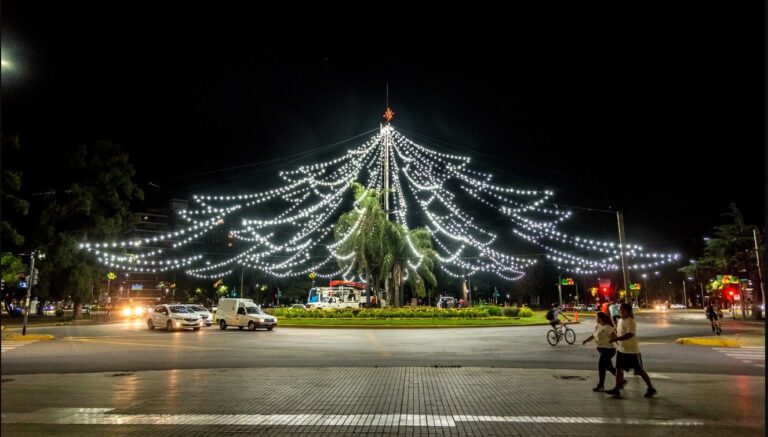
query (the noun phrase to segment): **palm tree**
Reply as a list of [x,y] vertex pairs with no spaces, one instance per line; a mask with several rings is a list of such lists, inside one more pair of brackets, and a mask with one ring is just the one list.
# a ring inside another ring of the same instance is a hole
[[[339,266],[347,271],[355,271],[369,281],[371,292],[377,292],[381,283],[386,281],[387,274],[391,273],[395,290],[394,305],[402,305],[402,289],[406,279],[417,296],[425,296],[425,281],[434,287],[438,283],[432,271],[437,263],[437,253],[432,249],[431,236],[428,230],[424,228],[409,230],[403,226],[388,220],[381,206],[382,193],[374,189],[369,189],[356,182],[353,185],[355,196],[355,209],[342,214],[336,224],[334,231],[335,240],[334,249],[340,256],[337,258]],[[370,293],[367,302],[370,303]],[[411,264],[416,266],[415,270]]]
[[[397,255],[394,261],[392,270],[395,290],[394,305],[399,306],[403,304],[403,283],[408,282],[413,294],[423,298],[426,294],[426,283],[433,287],[437,287],[437,281],[433,271],[437,263],[437,253],[432,247],[431,235],[428,229],[424,228],[407,229],[403,226],[398,226]],[[411,265],[418,265],[415,269]]]

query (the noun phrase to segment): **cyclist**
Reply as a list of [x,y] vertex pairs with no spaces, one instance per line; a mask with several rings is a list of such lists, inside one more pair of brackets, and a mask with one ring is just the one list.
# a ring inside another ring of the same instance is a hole
[[[571,321],[568,317],[563,314],[558,307],[557,303],[553,303],[549,311],[547,312],[546,317],[553,329],[557,331],[558,327],[561,323],[559,319],[560,316],[564,317],[567,321]],[[566,323],[562,323],[561,332],[564,336],[566,327]]]
[[718,309],[713,306],[712,303],[708,303],[705,310],[706,316],[711,322],[711,327],[714,333],[718,335],[721,333],[719,317],[719,313]]

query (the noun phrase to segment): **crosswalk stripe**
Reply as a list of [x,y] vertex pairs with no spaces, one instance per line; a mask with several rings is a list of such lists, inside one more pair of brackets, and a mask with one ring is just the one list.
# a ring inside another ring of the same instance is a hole
[[712,349],[725,355],[726,356],[754,366],[764,368],[764,364],[758,362],[765,362],[765,347],[757,346],[759,347],[752,346],[754,347],[729,348],[717,347]]
[[705,421],[690,419],[656,419],[621,417],[506,416],[471,415],[387,414],[235,414],[110,414],[111,408],[64,408],[42,410],[32,413],[3,413],[3,422],[11,424],[40,423],[102,425],[203,425],[224,423],[245,426],[367,426],[432,427],[456,427],[458,422],[493,422],[559,424],[594,424],[689,427],[706,425]]
[[19,347],[36,342],[40,340],[22,340],[20,341],[4,341],[0,342],[0,352],[4,352],[12,350]]

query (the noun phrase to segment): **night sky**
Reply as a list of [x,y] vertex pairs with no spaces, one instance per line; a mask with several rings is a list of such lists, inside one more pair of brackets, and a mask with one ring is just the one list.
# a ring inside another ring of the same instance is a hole
[[[473,158],[474,168],[493,173],[498,184],[555,190],[557,203],[589,208],[616,208],[624,210],[628,240],[662,252],[679,251],[686,261],[733,201],[740,207],[748,223],[765,224],[764,74],[764,12],[761,5],[691,4],[686,8],[660,3],[655,9],[614,5],[510,11],[435,10],[418,12],[377,3],[376,10],[345,10],[346,18],[328,11],[226,9],[220,6],[137,9],[150,6],[133,2],[77,6],[20,0],[2,2],[2,57],[14,63],[2,76],[2,133],[20,135],[27,163],[23,190],[33,192],[55,186],[56,158],[74,142],[108,138],[120,143],[138,170],[136,179],[151,198],[184,197],[197,192],[264,191],[278,186],[277,170],[336,155],[352,144],[340,145],[337,153],[286,158],[298,153],[339,142],[379,127],[386,104],[385,85],[389,83],[389,101],[396,115],[392,125],[416,141]],[[604,227],[571,229],[583,235],[616,234],[613,215],[576,210],[584,223]]]

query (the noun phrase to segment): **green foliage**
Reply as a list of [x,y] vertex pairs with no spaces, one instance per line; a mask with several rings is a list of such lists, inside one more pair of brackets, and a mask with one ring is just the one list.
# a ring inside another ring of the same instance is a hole
[[498,306],[492,305],[494,306],[488,306],[487,309],[489,315],[492,316],[502,316],[502,308]]
[[491,317],[490,308],[439,309],[431,307],[419,307],[415,308],[405,307],[389,307],[365,309],[355,308],[312,310],[289,308],[279,308],[274,310],[274,316],[288,318],[317,318],[382,319],[423,319],[446,318],[484,318]]
[[26,270],[26,266],[20,257],[16,256],[9,252],[4,252],[1,256],[2,279],[7,284],[14,284],[18,279],[18,273],[22,271]]
[[16,219],[20,220],[28,214],[29,207],[29,203],[25,200],[17,196],[22,187],[22,173],[19,171],[12,171],[11,169],[14,163],[15,153],[20,149],[18,136],[2,136],[2,142],[3,166],[2,173],[2,177],[0,181],[0,195],[2,199],[2,204],[3,218],[0,222],[0,234],[2,247],[7,250],[14,247],[19,247],[24,244],[25,238],[17,231],[16,227],[9,219]]
[[524,318],[532,317],[534,313],[532,309],[528,307],[524,306],[525,307],[520,308],[518,315],[520,317],[526,317]]
[[75,304],[75,318],[79,317],[83,302],[88,302],[93,298],[92,285],[97,283],[100,273],[91,254],[78,249],[79,242],[83,240],[113,240],[132,227],[136,220],[130,209],[130,201],[143,199],[143,193],[131,179],[135,172],[128,160],[128,155],[122,152],[119,146],[109,141],[99,141],[91,146],[78,145],[69,153],[70,161],[61,168],[60,176],[61,186],[45,198],[38,226],[37,247],[45,250],[47,257],[40,265],[41,276],[38,291],[43,295],[49,292],[56,297],[70,296]]
[[[352,268],[367,279],[374,291],[378,290],[386,275],[391,272],[393,278],[394,296],[393,303],[396,307],[402,303],[402,284],[407,280],[414,296],[422,297],[426,296],[426,284],[436,288],[437,280],[433,273],[437,260],[436,253],[432,248],[431,236],[426,228],[407,229],[403,226],[387,219],[386,215],[381,206],[382,193],[376,190],[366,188],[355,181],[353,187],[357,208],[341,215],[334,228],[334,235],[338,246],[336,250],[341,253],[355,253],[352,258],[337,261],[342,269]],[[419,267],[415,270],[409,266],[409,262]]]
[[[749,268],[755,261],[753,230],[755,226],[745,224],[743,217],[735,204],[731,204],[729,213],[722,214],[730,219],[730,222],[713,228],[712,237],[706,240],[702,256],[691,264],[677,269],[683,274],[701,279],[706,279],[725,274],[737,274],[741,271]],[[764,247],[761,247],[761,253],[764,253]]]
[[507,307],[503,308],[503,315],[506,317],[517,317],[520,311],[519,308],[515,307]]

